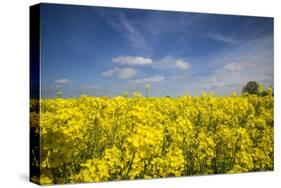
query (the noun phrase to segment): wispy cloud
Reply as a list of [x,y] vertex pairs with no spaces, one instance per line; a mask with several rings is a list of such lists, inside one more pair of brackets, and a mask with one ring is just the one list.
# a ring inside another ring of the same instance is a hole
[[147,43],[144,36],[141,33],[134,23],[135,22],[131,19],[128,19],[125,13],[121,10],[118,10],[114,11],[110,12],[112,13],[99,12],[100,14],[108,24],[124,38],[128,40],[131,43],[132,47],[140,49],[147,49],[148,47]]
[[121,23],[123,26],[124,27],[127,38],[132,42],[133,47],[138,48],[147,48],[147,46],[146,42],[144,38],[141,34],[137,29],[137,28],[133,26],[133,25],[126,17],[126,15],[121,13],[120,15],[120,19]]
[[145,20],[141,23],[144,28],[143,30],[148,32],[149,34],[150,35],[159,37],[158,36],[162,34],[171,33],[180,34],[189,32],[191,30],[192,26],[196,25],[196,23],[201,22],[205,20],[205,16],[201,14],[196,14],[179,12],[172,14],[168,14],[164,12],[159,11],[152,14],[147,15]]
[[118,68],[110,69],[102,73],[102,76],[115,76],[121,79],[128,79],[134,77],[137,73],[138,71],[135,69],[130,67],[126,67],[124,68]]
[[198,87],[203,87],[207,89],[212,89],[216,90],[221,93],[226,93],[228,94],[232,91],[241,91],[242,86],[246,84],[248,81],[253,80],[257,81],[261,83],[267,87],[273,85],[273,40],[272,36],[264,37],[250,40],[235,48],[228,51],[224,50],[217,54],[210,64],[218,67],[211,75],[203,78],[202,81],[202,85],[199,84]]
[[151,83],[155,83],[163,81],[165,78],[164,76],[160,75],[153,75],[155,76],[147,77],[140,79],[133,80],[130,82],[134,83],[139,84],[148,83],[146,82]]
[[132,65],[130,66],[139,65],[148,65],[152,64],[153,60],[152,59],[139,56],[120,56],[116,57],[113,57],[112,60],[114,63],[117,63],[121,65]]
[[217,33],[209,33],[211,34],[207,34],[206,37],[208,37],[208,38],[222,42],[232,44],[234,44],[240,41],[236,39],[232,36],[226,35],[225,35]]

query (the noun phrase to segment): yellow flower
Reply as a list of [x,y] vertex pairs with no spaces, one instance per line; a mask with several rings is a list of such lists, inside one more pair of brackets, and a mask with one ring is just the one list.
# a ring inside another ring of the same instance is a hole
[[69,182],[84,182],[165,177],[220,173],[232,173],[265,170],[273,170],[274,146],[274,118],[273,114],[274,100],[272,95],[262,97],[253,95],[243,96],[216,96],[211,93],[202,93],[202,96],[181,96],[176,98],[160,97],[143,97],[137,92],[133,98],[126,97],[98,97],[82,96],[78,98],[62,99],[42,99],[38,101],[31,101],[31,129],[40,139],[41,146],[39,153],[37,148],[32,148],[33,166],[41,168],[42,177],[33,177],[34,181],[46,184]]

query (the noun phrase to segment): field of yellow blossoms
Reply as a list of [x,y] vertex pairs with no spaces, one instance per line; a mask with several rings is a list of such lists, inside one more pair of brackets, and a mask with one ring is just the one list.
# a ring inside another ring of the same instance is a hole
[[[258,96],[254,95],[238,96],[214,96],[203,93],[202,96],[183,96],[175,98],[165,97],[152,97],[148,98],[137,96],[131,98],[119,97],[114,98],[82,96],[78,98],[60,99],[41,99],[39,110],[37,101],[31,101],[31,131],[35,134],[40,135],[40,144],[39,155],[34,155],[33,165],[40,168],[41,176],[31,178],[41,184],[51,184],[81,182],[93,182],[117,180],[157,178],[179,176],[248,172],[273,170],[273,160],[274,156],[273,149],[274,143],[273,96]],[[32,153],[36,153],[36,148],[32,148]]]

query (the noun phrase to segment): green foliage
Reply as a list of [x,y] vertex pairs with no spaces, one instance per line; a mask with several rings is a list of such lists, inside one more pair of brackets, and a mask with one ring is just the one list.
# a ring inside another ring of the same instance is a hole
[[259,94],[260,86],[256,81],[250,81],[246,84],[247,85],[243,87],[242,93],[254,94],[258,95]]
[[56,98],[62,98],[63,94],[63,92],[59,90],[56,92]]
[[243,96],[249,96],[247,95],[252,94],[260,96],[269,96],[269,95],[273,96],[273,92],[272,88],[266,88],[264,91],[263,85],[258,83],[259,82],[253,81],[249,81],[246,85],[245,87],[244,85],[242,92]]
[[264,90],[263,90],[261,94],[261,96],[273,96],[273,93],[272,88],[268,88]]

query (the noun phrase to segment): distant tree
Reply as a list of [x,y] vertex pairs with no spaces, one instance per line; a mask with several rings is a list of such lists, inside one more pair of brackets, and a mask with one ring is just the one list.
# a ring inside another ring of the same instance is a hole
[[251,81],[247,83],[245,87],[244,85],[242,92],[244,96],[248,95],[249,94],[255,94],[259,96],[266,96],[273,95],[271,96],[275,95],[273,93],[273,88],[271,87],[267,87],[269,88],[264,89],[262,84],[260,84],[255,81]]
[[59,90],[56,92],[56,98],[62,98],[63,94],[63,92]]
[[259,95],[261,91],[260,91],[262,88],[262,86],[255,81],[250,81],[246,84],[247,85],[243,87],[242,93],[255,94]]

